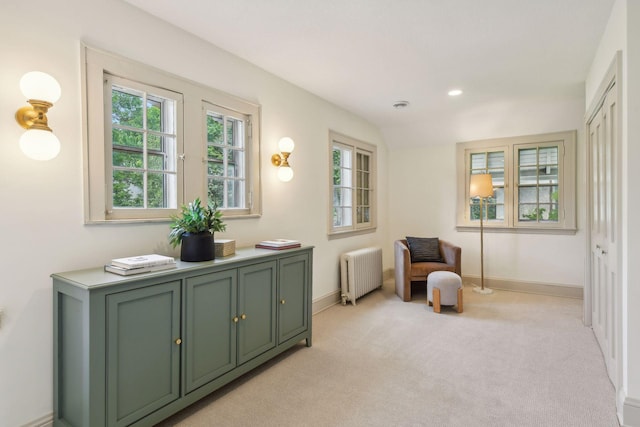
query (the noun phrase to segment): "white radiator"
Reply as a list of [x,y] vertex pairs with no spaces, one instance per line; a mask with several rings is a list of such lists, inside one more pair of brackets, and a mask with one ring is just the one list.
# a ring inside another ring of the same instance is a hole
[[377,247],[372,247],[351,251],[341,255],[341,294],[342,304],[346,305],[347,301],[351,301],[353,305],[356,305],[356,299],[382,286],[382,249]]

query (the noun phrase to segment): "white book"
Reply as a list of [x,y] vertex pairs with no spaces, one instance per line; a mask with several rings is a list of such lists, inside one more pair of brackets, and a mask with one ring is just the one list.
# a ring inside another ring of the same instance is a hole
[[111,265],[129,269],[154,266],[175,263],[174,258],[166,256],[155,254],[149,254],[151,255],[146,255],[131,257],[114,259],[111,261]]
[[152,266],[133,268],[123,268],[118,266],[112,265],[105,265],[105,271],[125,276],[165,270],[176,268],[177,265],[174,260],[174,263],[161,264]]
[[258,243],[259,246],[277,247],[290,246],[299,244],[300,242],[296,240],[284,239],[275,239],[271,240],[265,240]]

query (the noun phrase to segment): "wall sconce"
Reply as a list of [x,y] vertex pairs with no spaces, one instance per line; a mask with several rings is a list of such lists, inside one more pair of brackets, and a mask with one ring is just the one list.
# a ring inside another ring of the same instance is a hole
[[34,71],[25,74],[20,81],[20,89],[30,105],[25,106],[17,110],[15,117],[20,126],[27,129],[20,138],[19,145],[24,154],[30,158],[37,160],[49,160],[55,158],[60,150],[60,142],[48,125],[46,113],[61,96],[61,87],[54,77],[42,72]]
[[279,180],[283,182],[287,182],[292,179],[294,174],[288,162],[288,158],[291,153],[294,149],[295,143],[290,137],[284,137],[280,139],[278,144],[281,154],[277,153],[271,157],[271,161],[273,165],[279,168],[277,173]]

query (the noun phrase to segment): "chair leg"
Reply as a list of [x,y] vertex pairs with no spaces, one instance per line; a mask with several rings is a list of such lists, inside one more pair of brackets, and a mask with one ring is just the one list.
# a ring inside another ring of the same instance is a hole
[[432,292],[433,294],[433,302],[434,312],[436,313],[440,313],[441,309],[440,298],[440,289],[434,287]]
[[463,288],[459,288],[457,294],[457,311],[458,313],[462,313],[463,311]]

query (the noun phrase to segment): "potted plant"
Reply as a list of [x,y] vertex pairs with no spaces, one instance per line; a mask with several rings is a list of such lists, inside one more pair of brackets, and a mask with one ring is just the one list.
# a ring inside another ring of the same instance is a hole
[[222,213],[210,202],[205,208],[198,197],[194,201],[181,207],[181,213],[172,217],[171,230],[169,234],[169,241],[174,248],[181,243],[181,252],[180,259],[183,261],[194,262],[211,260],[215,258],[214,239],[214,233],[225,231],[226,227],[222,219]]

